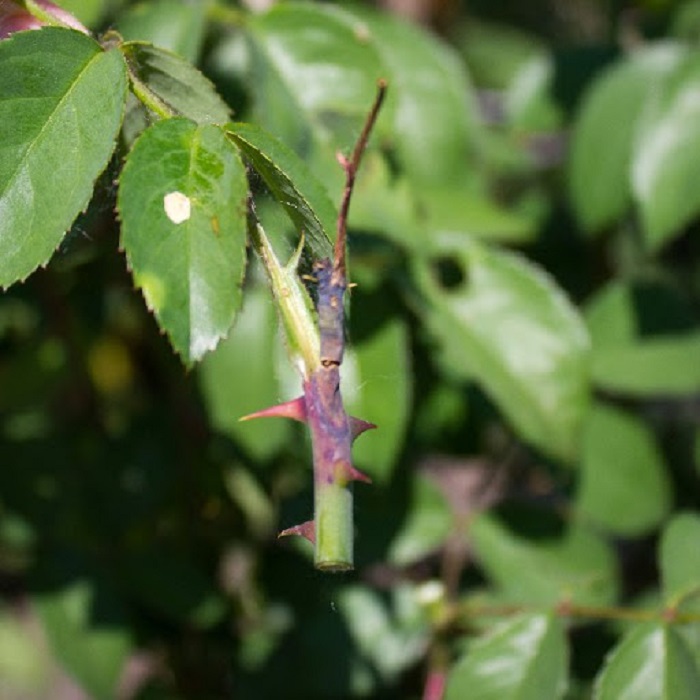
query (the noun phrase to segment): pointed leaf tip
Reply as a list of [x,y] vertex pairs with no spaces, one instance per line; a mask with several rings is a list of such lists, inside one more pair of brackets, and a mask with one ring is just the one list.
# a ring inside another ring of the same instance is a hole
[[307,418],[305,401],[303,396],[241,417],[238,421],[245,421],[257,418],[263,418],[276,417],[289,418],[301,422],[306,422]]
[[315,524],[313,520],[294,526],[286,529],[278,533],[278,538],[294,535],[302,536],[303,537],[313,544],[315,544]]

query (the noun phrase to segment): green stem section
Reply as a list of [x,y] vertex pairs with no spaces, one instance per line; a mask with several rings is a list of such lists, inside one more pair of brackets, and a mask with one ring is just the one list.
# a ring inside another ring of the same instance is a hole
[[318,569],[334,572],[346,571],[353,569],[353,499],[351,483],[345,484],[336,480],[332,483],[321,483],[317,480],[315,486],[315,565]]
[[310,299],[302,283],[299,279],[296,268],[302,248],[301,243],[291,261],[285,266],[281,265],[262,227],[256,222],[251,222],[249,229],[250,240],[266,271],[285,332],[289,352],[292,362],[305,378],[320,366],[320,344],[319,335],[312,312]]

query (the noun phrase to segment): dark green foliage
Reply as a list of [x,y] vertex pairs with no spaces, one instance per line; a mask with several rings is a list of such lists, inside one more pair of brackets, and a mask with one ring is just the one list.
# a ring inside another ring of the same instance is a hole
[[[100,699],[333,698],[580,700],[689,700],[700,697],[700,135],[698,2],[605,4],[595,1],[432,3],[420,26],[365,4],[284,2],[258,14],[230,2],[66,0],[93,36],[60,26],[13,34],[0,42],[0,622],[0,696],[59,700],[67,682]],[[314,262],[330,257],[344,175],[337,156],[351,153],[381,77],[389,82],[388,95],[360,169],[349,219],[347,326],[341,376],[346,411],[380,426],[357,440],[352,462],[374,482],[355,488],[355,572],[339,575],[316,572],[307,541],[275,537],[312,511],[311,447],[301,425],[278,420],[238,423],[239,417],[299,395],[318,348]],[[26,11],[54,23],[43,2],[0,3],[0,28]]]

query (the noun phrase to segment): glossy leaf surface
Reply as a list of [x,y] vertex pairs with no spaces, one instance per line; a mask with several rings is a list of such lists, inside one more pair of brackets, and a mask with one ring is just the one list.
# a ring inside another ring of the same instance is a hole
[[640,206],[646,241],[652,251],[657,250],[672,238],[700,212],[700,198],[696,185],[700,169],[695,153],[700,146],[700,106],[696,98],[700,83],[700,60],[693,54],[680,63],[654,94],[645,111],[639,127],[632,171],[633,190]]
[[567,643],[561,621],[553,615],[533,614],[520,616],[495,626],[488,634],[469,645],[466,652],[450,671],[445,700],[459,700],[467,697],[474,700],[555,700],[562,697],[566,686],[567,662]]
[[386,118],[391,117],[390,137],[393,141],[403,170],[417,186],[446,185],[453,187],[466,181],[470,173],[466,166],[473,148],[477,131],[476,107],[466,73],[453,51],[426,32],[413,25],[386,14],[356,10],[355,32],[367,38],[379,56],[383,71],[381,76],[387,79],[390,85]]
[[240,288],[245,266],[246,207],[247,181],[240,157],[222,130],[212,125],[197,125],[185,119],[171,119],[154,124],[139,138],[129,156],[120,181],[118,204],[122,222],[122,243],[137,286],[142,289],[147,305],[155,314],[159,324],[167,333],[173,346],[187,364],[197,361],[229,332],[243,295]]
[[126,94],[126,74],[121,56],[115,51],[104,52],[95,41],[75,31],[55,28],[46,28],[40,31],[20,33],[0,43],[0,288],[24,278],[49,259],[78,214],[88,205],[96,178],[105,168],[112,153],[121,122]]
[[231,111],[207,78],[189,63],[177,55],[146,43],[128,42],[121,45],[120,49],[126,60],[134,93],[149,107],[157,104],[158,112],[169,116],[183,116],[201,124],[209,123],[224,124],[230,119]]
[[310,247],[317,259],[329,258],[332,253],[330,238],[335,236],[336,211],[324,188],[301,159],[280,141],[256,125],[239,123],[227,126],[227,132],[264,181],[274,197],[282,206],[299,233],[303,232]]
[[571,147],[570,174],[570,190],[575,208],[584,226],[592,232],[611,224],[625,213],[631,202],[631,170],[637,129],[646,100],[654,88],[679,62],[683,54],[681,45],[665,45],[639,51],[623,62],[616,64],[594,83],[587,95],[575,125]]
[[[423,262],[416,264],[416,277],[426,301],[422,310],[422,319],[440,344],[445,363],[459,376],[477,381],[490,395],[522,436],[550,454],[565,460],[571,460],[577,452],[581,422],[588,403],[588,363],[589,347],[587,333],[576,311],[548,276],[522,257],[488,248],[466,240],[452,258],[440,258],[433,267]],[[440,278],[443,265],[453,270],[456,280],[446,285]]]
[[692,700],[700,695],[700,675],[686,643],[674,628],[656,623],[637,626],[611,653],[604,668],[597,681],[594,696],[595,700]]
[[629,537],[641,535],[658,525],[671,506],[671,487],[662,455],[651,431],[644,422],[618,409],[599,403],[594,406],[587,421],[581,459],[581,481],[577,501],[582,513],[615,534]]

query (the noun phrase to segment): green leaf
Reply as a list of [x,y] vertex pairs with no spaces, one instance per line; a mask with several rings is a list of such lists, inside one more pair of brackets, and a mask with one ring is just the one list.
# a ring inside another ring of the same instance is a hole
[[149,108],[161,116],[183,116],[201,124],[224,124],[229,121],[231,113],[230,109],[218,94],[209,80],[192,65],[177,55],[146,43],[128,42],[121,45],[120,49],[126,61],[133,90],[137,97]]
[[486,636],[470,644],[467,651],[449,672],[445,700],[459,700],[467,697],[471,700],[554,700],[562,697],[566,686],[567,670],[567,640],[560,620],[553,615],[541,614],[521,615],[498,625]]
[[142,289],[148,306],[155,314],[159,324],[168,334],[175,349],[187,364],[198,360],[229,331],[242,300],[241,283],[245,267],[246,208],[247,184],[244,167],[236,150],[221,129],[212,125],[201,125],[179,118],[157,122],[139,138],[130,153],[120,181],[118,206],[122,222],[122,243],[137,286]]
[[581,461],[581,482],[577,499],[578,507],[582,513],[615,534],[632,537],[641,535],[658,525],[671,507],[671,487],[663,458],[651,431],[644,422],[618,409],[599,403],[592,408],[585,431]]
[[592,231],[600,229],[613,223],[625,213],[631,198],[630,169],[635,153],[635,138],[641,114],[650,95],[666,75],[679,63],[684,52],[680,45],[666,44],[638,51],[628,59],[613,66],[592,84],[575,123],[571,146],[570,169],[570,191],[574,206],[584,227]]
[[520,604],[552,605],[566,599],[583,605],[611,605],[617,597],[617,573],[614,554],[604,541],[578,524],[574,524],[564,532],[531,539],[510,529],[498,518],[491,514],[482,514],[475,519],[470,530],[471,540],[478,558],[487,575],[497,586],[508,601]]
[[355,32],[367,37],[378,54],[384,71],[382,75],[389,83],[387,118],[391,118],[390,134],[403,170],[418,187],[431,185],[437,188],[446,185],[454,187],[466,182],[471,173],[467,165],[479,130],[475,98],[462,63],[450,47],[415,25],[383,13],[356,8],[348,15],[355,24]]
[[659,564],[661,572],[663,595],[667,605],[680,608],[685,612],[700,612],[700,557],[698,553],[698,544],[700,540],[700,515],[687,512],[676,514],[666,527],[662,536],[659,549]]
[[[339,610],[344,618],[358,650],[364,659],[370,660],[384,682],[395,681],[398,675],[408,667],[420,660],[425,653],[427,642],[427,631],[424,625],[404,625],[376,592],[364,586],[354,585],[343,588],[338,604]],[[415,591],[410,591],[415,620],[419,615]],[[400,593],[402,589],[395,587],[393,593]]]
[[131,641],[119,601],[114,598],[110,588],[92,578],[75,580],[68,585],[37,594],[34,599],[35,607],[52,651],[56,658],[84,689],[96,700],[109,700],[115,697],[117,682],[131,648]]
[[[353,332],[351,337],[355,340],[346,347],[342,368],[342,393],[348,413],[376,424],[379,428],[362,435],[353,446],[353,458],[359,467],[376,481],[385,483],[391,477],[403,444],[411,406],[411,389],[408,328],[400,317],[394,316],[374,331],[360,338]],[[381,301],[374,296],[364,299],[358,294],[352,297],[353,315],[353,329],[363,322],[368,323],[372,313],[370,306],[381,307]]]
[[122,118],[126,93],[126,73],[119,52],[104,52],[96,42],[83,34],[68,29],[46,28],[40,31],[19,33],[0,43],[0,288],[23,279],[41,265],[46,264],[75,218],[88,204],[95,181],[109,161]]
[[51,662],[48,654],[39,651],[36,637],[28,620],[23,620],[19,615],[3,604],[0,608],[0,686],[6,698],[38,698],[47,696],[50,679]]
[[416,473],[412,481],[412,491],[407,519],[391,545],[389,556],[391,562],[400,566],[410,564],[440,548],[453,528],[453,516],[440,490],[423,475]]
[[[349,21],[347,14],[333,7],[308,4],[283,3],[275,5],[269,12],[252,17],[247,26],[254,50],[251,80],[255,87],[255,119],[299,153],[306,155],[313,147],[312,142],[325,142],[334,134],[335,147],[349,148],[356,136],[356,131],[375,95],[377,80],[383,73],[375,48],[360,21]],[[332,147],[327,155],[334,155]],[[336,163],[334,170],[341,173]]]
[[314,254],[319,259],[332,257],[330,234],[334,235],[337,213],[325,189],[301,159],[280,141],[256,125],[239,123],[227,126],[227,132],[265,182],[275,199],[280,203],[298,231],[303,231]]
[[278,320],[268,290],[260,284],[246,290],[243,307],[238,316],[235,327],[227,339],[221,342],[214,352],[206,356],[199,368],[203,396],[212,427],[231,437],[259,462],[271,458],[289,438],[291,426],[288,420],[264,419],[241,423],[239,419],[248,414],[275,404],[282,400],[280,382],[276,370],[276,348],[279,343]]
[[[657,394],[678,395],[693,393],[700,389],[700,363],[696,362],[700,351],[700,331],[685,330],[684,312],[662,288],[653,288],[644,294],[644,289],[614,280],[586,304],[585,317],[592,340],[592,377],[597,385],[608,390],[627,394],[645,396]],[[670,328],[661,333],[642,333],[642,327],[653,322],[651,316],[664,317],[673,321]]]
[[700,176],[700,164],[696,156],[700,143],[700,106],[696,98],[700,85],[700,59],[693,53],[677,66],[655,93],[646,110],[638,130],[632,170],[633,191],[640,206],[646,241],[651,251],[656,251],[676,235],[700,213],[700,194],[698,194],[697,181]]
[[155,2],[141,3],[131,7],[117,18],[116,29],[125,40],[147,42],[177,54],[193,63],[197,61],[204,36],[206,2],[184,3],[178,0],[156,0]]
[[[415,261],[415,278],[424,297],[421,307],[422,320],[438,341],[447,367],[458,376],[478,382],[492,397],[520,434],[546,452],[563,460],[574,460],[578,447],[582,420],[588,404],[588,365],[589,345],[587,333],[575,309],[547,275],[522,257],[487,247],[465,238],[451,257],[446,255],[431,263]],[[455,279],[441,279],[444,267]]]
[[684,640],[672,627],[657,623],[651,623],[636,626],[611,653],[596,683],[594,700],[693,700],[700,697],[700,676],[691,654]]

